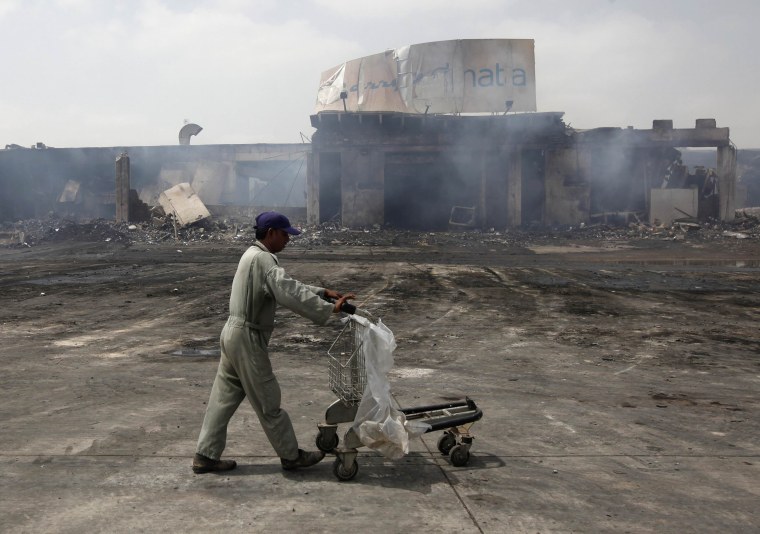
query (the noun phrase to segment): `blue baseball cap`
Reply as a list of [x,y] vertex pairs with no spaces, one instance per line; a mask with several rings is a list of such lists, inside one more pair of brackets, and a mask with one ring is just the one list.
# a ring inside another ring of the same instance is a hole
[[260,230],[275,229],[281,229],[292,235],[299,235],[301,232],[297,229],[292,227],[288,218],[280,213],[271,211],[261,213],[255,218],[256,223],[255,228]]

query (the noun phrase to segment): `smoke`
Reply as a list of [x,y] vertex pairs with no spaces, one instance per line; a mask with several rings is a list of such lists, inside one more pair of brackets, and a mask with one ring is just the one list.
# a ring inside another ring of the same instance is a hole
[[[388,226],[418,230],[448,230],[453,209],[459,209],[461,215],[474,210],[476,227],[503,228],[508,224],[509,196],[508,174],[512,158],[522,158],[522,181],[519,185],[522,192],[522,221],[542,223],[545,198],[544,185],[544,151],[539,148],[523,148],[519,154],[512,151],[519,142],[547,147],[564,138],[565,127],[560,114],[532,114],[507,116],[498,115],[486,116],[430,117],[424,139],[419,144],[429,147],[426,151],[410,150],[386,153],[384,163],[384,220]],[[394,143],[394,133],[388,133],[385,143]],[[408,135],[415,133],[413,121],[409,120],[411,130]],[[436,146],[434,139],[446,139]]]
[[[193,182],[197,177],[200,190],[205,184],[209,189],[197,191],[204,203],[249,206],[250,202],[272,207],[305,207],[306,170],[304,145],[271,145],[259,154],[260,145],[243,145],[242,162],[236,162],[236,150],[230,150],[230,145],[185,146],[41,149],[13,148],[0,151],[0,222],[43,217],[50,213],[87,218],[112,218],[115,214],[115,160],[119,154],[126,151],[130,156],[130,188],[140,193],[142,200],[154,204],[159,192],[183,181]],[[78,184],[76,201],[58,202],[59,196],[70,180]]]

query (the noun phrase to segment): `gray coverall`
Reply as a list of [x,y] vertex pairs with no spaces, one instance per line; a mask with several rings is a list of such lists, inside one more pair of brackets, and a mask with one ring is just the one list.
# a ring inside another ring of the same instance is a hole
[[270,253],[262,243],[258,241],[242,255],[232,285],[229,308],[230,314],[220,336],[221,358],[210,396],[197,447],[197,453],[215,460],[220,458],[225,447],[228,422],[242,401],[247,396],[271,444],[281,459],[295,460],[298,456],[298,444],[291,421],[286,411],[281,408],[281,390],[272,369],[267,349],[274,325],[275,308],[279,304],[321,325],[330,320],[334,305],[319,297],[325,289],[304,284],[289,277],[279,265],[276,256]]

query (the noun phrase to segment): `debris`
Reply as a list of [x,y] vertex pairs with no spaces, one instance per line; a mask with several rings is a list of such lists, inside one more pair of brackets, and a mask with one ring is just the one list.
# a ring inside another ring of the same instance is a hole
[[[557,245],[558,240],[593,241],[604,243],[654,239],[686,241],[695,243],[725,240],[730,237],[738,239],[760,239],[760,220],[742,217],[730,222],[713,220],[697,222],[681,218],[671,225],[630,222],[626,225],[592,224],[572,228],[565,226],[531,229],[512,229],[496,232],[473,229],[445,232],[418,232],[393,228],[386,226],[351,229],[332,222],[310,226],[301,225],[304,232],[289,243],[291,249],[315,249],[327,246],[414,246],[444,249],[449,245],[477,249],[483,248],[496,250],[508,247],[547,244]],[[219,220],[204,219],[184,227],[174,228],[174,217],[165,214],[159,205],[151,210],[152,216],[150,223],[141,224],[123,223],[102,219],[83,221],[52,215],[44,219],[29,219],[0,225],[0,247],[32,247],[47,242],[77,241],[88,242],[104,241],[110,237],[112,243],[130,243],[159,244],[175,238],[177,248],[192,242],[209,241],[224,243],[233,246],[256,241],[253,218],[242,217]]]
[[744,233],[738,232],[724,231],[722,235],[729,237],[733,237],[739,239],[746,239],[750,237],[750,236]]
[[688,218],[692,219],[696,219],[696,217],[680,209],[674,205],[673,208],[674,209],[684,215]]
[[453,206],[451,212],[449,222],[449,227],[452,229],[465,229],[474,227],[476,222],[476,212],[475,207]]
[[189,183],[185,182],[176,185],[160,194],[159,198],[159,202],[167,214],[171,214],[181,228],[188,225],[210,217],[211,215],[206,207],[197,195]]
[[72,180],[68,180],[59,196],[57,201],[60,203],[70,202],[71,203],[77,202],[80,198],[79,196],[80,188],[80,182]]
[[760,222],[760,207],[747,207],[745,208],[737,209],[735,212],[735,216],[738,218],[744,218],[753,219]]
[[0,230],[0,245],[21,245],[25,243],[25,232],[16,230],[4,231]]
[[701,225],[697,223],[689,221],[683,220],[678,220],[674,222],[673,226],[683,231],[687,232],[700,229]]
[[698,213],[698,189],[684,188],[679,189],[671,188],[666,189],[652,189],[650,192],[650,198],[651,206],[649,215],[651,224],[658,220],[664,224],[669,225],[675,220],[682,218],[685,214],[690,219],[694,219],[693,214]]

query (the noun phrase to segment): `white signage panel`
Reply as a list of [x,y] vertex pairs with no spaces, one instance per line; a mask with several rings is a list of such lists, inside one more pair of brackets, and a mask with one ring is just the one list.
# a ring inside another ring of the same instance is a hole
[[316,111],[333,110],[362,111],[390,111],[410,113],[476,113],[514,111],[536,111],[536,95],[534,41],[529,39],[475,39],[442,41],[411,45],[349,61],[323,72],[317,96]]

